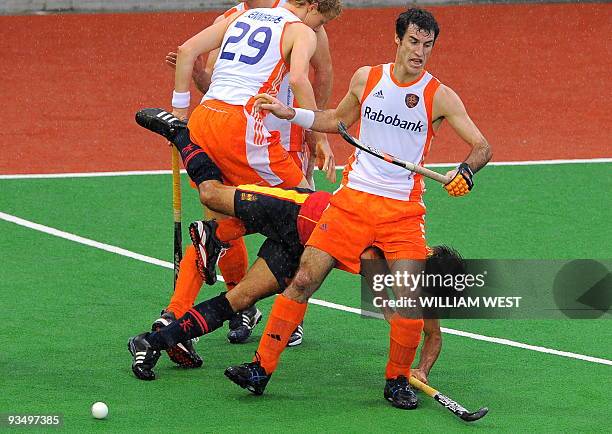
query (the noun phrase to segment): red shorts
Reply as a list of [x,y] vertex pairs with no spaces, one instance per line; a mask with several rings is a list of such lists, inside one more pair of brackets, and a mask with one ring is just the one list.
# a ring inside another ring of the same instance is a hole
[[304,176],[301,170],[280,143],[280,136],[278,132],[270,132],[265,128],[261,119],[248,113],[243,106],[236,106],[215,100],[209,100],[198,106],[190,116],[188,124],[192,141],[202,147],[220,169],[227,184],[233,185],[250,184],[284,187],[295,187],[301,182]]
[[427,254],[424,226],[425,207],[421,203],[397,200],[366,193],[343,186],[332,196],[329,206],[323,214],[306,245],[325,251],[337,260],[337,267],[352,273],[360,273],[360,256],[367,247],[374,246],[380,248],[384,253],[386,259],[425,259]]

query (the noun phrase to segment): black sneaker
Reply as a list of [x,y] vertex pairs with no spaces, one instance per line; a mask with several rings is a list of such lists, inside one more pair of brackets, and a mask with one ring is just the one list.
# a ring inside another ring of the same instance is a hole
[[231,366],[226,369],[224,373],[230,380],[241,387],[246,389],[256,395],[262,395],[271,376],[266,373],[259,361],[257,361],[235,366]]
[[149,381],[155,379],[155,374],[153,370],[157,362],[160,357],[161,353],[152,349],[146,339],[149,333],[144,333],[128,339],[128,349],[132,355],[133,359],[132,366],[132,370],[136,377],[142,380]]
[[405,376],[398,376],[397,378],[386,380],[386,384],[384,390],[384,398],[388,400],[394,407],[407,410],[416,409],[418,404],[417,396],[410,386]]
[[197,221],[190,224],[189,231],[192,242],[196,250],[197,260],[197,268],[207,284],[212,285],[217,281],[216,267],[220,257],[229,246],[229,245],[220,241],[216,235],[217,222],[214,219],[209,221]]
[[138,111],[135,116],[135,119],[138,124],[144,128],[161,135],[171,141],[181,129],[187,128],[187,123],[177,118],[171,113],[159,108],[148,108]]
[[230,331],[228,333],[227,338],[231,344],[245,343],[250,336],[254,327],[262,320],[262,314],[255,305],[243,311],[238,312],[230,319],[229,324]]
[[303,321],[294,331],[290,337],[290,338],[287,344],[287,347],[293,347],[302,344],[304,332],[303,327]]
[[[195,349],[194,345],[197,341],[197,337],[180,343],[166,350],[169,357],[174,363],[183,368],[198,368],[202,366],[203,362]],[[158,331],[172,322],[177,320],[176,319],[175,315],[171,312],[162,311],[161,317],[156,320],[152,325],[152,331]]]

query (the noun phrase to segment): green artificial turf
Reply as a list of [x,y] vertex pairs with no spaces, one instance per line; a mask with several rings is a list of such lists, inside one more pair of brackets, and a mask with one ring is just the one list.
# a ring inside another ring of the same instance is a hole
[[[311,304],[306,319],[304,345],[287,350],[263,397],[255,397],[226,380],[222,373],[226,366],[251,359],[263,326],[258,327],[249,343],[232,347],[225,339],[225,328],[201,339],[197,346],[206,363],[200,370],[179,370],[164,356],[157,368],[158,380],[146,383],[132,376],[126,338],[147,329],[171,296],[172,270],[110,253],[0,220],[0,235],[3,326],[0,330],[0,413],[63,414],[65,432],[376,432],[415,431],[592,432],[606,430],[611,410],[609,388],[610,366],[445,334],[442,354],[430,376],[431,384],[471,409],[487,405],[491,414],[469,426],[423,395],[419,409],[408,413],[394,409],[382,399],[389,333],[385,322]],[[427,229],[429,244],[449,243],[469,258],[610,258],[612,212],[607,204],[612,187],[611,164],[491,167],[476,176],[476,187],[469,197],[452,199],[435,183],[429,183]],[[171,177],[160,175],[66,179],[0,180],[0,211],[77,235],[167,261],[172,257]],[[443,326],[612,360],[612,333],[609,320],[567,320],[443,320]],[[314,298],[359,307],[359,278],[335,270]],[[199,204],[184,179],[183,219],[185,223],[202,215]],[[93,420],[88,407],[97,400],[105,401],[111,410],[107,420]],[[222,284],[203,289],[199,301],[219,294]],[[247,241],[252,258],[261,238],[254,236]],[[266,317],[272,300],[259,303]],[[317,186],[331,189],[319,176]]]

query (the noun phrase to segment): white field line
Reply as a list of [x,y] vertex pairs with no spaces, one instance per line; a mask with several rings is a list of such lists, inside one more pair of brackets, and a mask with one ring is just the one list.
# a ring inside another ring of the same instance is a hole
[[[117,176],[152,175],[166,175],[171,174],[171,170],[147,170],[145,171],[127,171],[105,172],[62,173],[38,174],[8,174],[0,175],[0,180],[5,179],[41,179],[64,178],[112,177]],[[580,164],[605,163],[612,163],[612,158],[596,158],[592,159],[572,159],[521,161],[489,162],[487,166],[520,166],[543,165]],[[438,163],[426,164],[425,166],[430,168],[445,167],[455,167],[460,163],[456,163]],[[341,170],[345,166],[336,166],[336,169]],[[184,169],[180,173],[186,173]]]
[[[22,226],[65,239],[109,252],[166,268],[173,269],[173,263],[140,254],[121,248],[96,241],[26,220],[6,213],[0,212],[0,219]],[[482,341],[524,349],[549,354],[612,366],[612,360],[600,358],[538,346],[523,343],[502,338],[493,337],[442,327],[441,331],[445,333]],[[382,315],[373,312],[363,311],[361,309],[316,299],[310,299],[309,303],[341,311],[377,318],[382,318]],[[218,277],[222,280],[221,276]]]
[[[38,174],[26,174],[4,175],[0,175],[0,179],[42,179],[65,178],[78,178],[101,177],[127,176],[136,175],[162,175],[171,174],[172,170],[152,170],[148,171],[128,171],[106,172],[94,172],[72,173],[60,173]],[[185,170],[181,170],[182,173],[186,173]]]
[[[552,349],[540,346],[531,345],[502,338],[492,337],[454,329],[441,327],[441,331],[445,333],[469,338],[482,341],[519,348],[527,349],[533,351],[571,358],[608,365],[612,366],[612,360],[605,359],[569,352]],[[365,316],[382,319],[384,315],[377,313],[368,311],[364,311],[358,308],[351,307],[316,299],[311,299],[310,303],[334,309],[357,314],[362,314]]]
[[161,260],[136,253],[114,246],[102,243],[86,238],[33,222],[8,214],[0,212],[0,219],[22,226],[55,236],[109,252],[135,259],[152,264],[164,267],[173,268],[172,264]]

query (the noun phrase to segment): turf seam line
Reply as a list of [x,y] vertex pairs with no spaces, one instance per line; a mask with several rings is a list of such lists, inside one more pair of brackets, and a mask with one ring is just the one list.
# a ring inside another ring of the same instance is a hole
[[[71,241],[130,258],[169,269],[173,269],[173,263],[133,252],[125,249],[96,241],[14,216],[0,211],[0,219],[28,228]],[[569,352],[518,342],[503,338],[492,337],[459,330],[441,327],[441,331],[444,333],[497,344],[509,346],[549,354],[612,366],[612,360],[594,357],[577,353]],[[384,317],[380,314],[323,300],[311,298],[308,303],[345,312],[378,318]],[[222,276],[217,276],[222,280]]]
[[[171,170],[143,170],[141,171],[121,171],[99,172],[61,173],[37,174],[12,174],[0,175],[0,179],[41,179],[64,178],[110,177],[115,176],[165,175],[171,174]],[[612,158],[594,158],[592,159],[570,159],[518,161],[510,161],[490,162],[486,166],[520,166],[543,165],[580,164],[611,163]],[[444,167],[455,167],[460,163],[456,163],[438,163],[426,164],[425,167],[435,168]],[[335,168],[339,170],[344,169],[344,165],[340,165]],[[183,168],[180,173],[187,173]],[[320,170],[316,167],[315,170]]]

